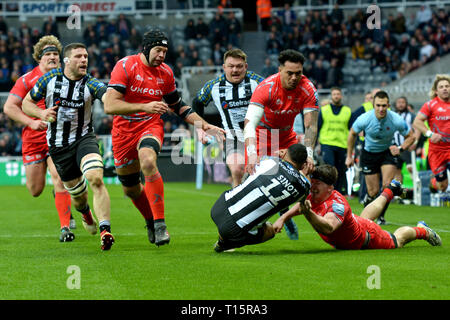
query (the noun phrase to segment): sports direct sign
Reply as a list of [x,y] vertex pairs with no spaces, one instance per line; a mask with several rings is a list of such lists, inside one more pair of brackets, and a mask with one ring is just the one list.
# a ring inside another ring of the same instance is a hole
[[134,13],[135,9],[135,2],[127,0],[115,0],[113,1],[60,1],[56,2],[52,1],[24,1],[20,2],[19,14],[30,16],[40,16],[38,15],[47,16],[51,15],[54,16],[65,16],[70,15],[72,6],[78,6],[82,14],[88,14],[101,15],[125,13]]

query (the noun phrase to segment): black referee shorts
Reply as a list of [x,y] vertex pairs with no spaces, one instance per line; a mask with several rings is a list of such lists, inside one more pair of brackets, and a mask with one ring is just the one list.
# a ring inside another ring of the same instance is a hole
[[68,146],[50,148],[49,151],[51,157],[55,165],[57,171],[62,181],[69,181],[81,177],[82,173],[80,169],[81,160],[85,155],[93,153],[100,154],[99,147],[94,133],[89,133]]
[[397,167],[400,161],[398,156],[393,156],[389,149],[378,153],[369,152],[363,149],[361,153],[361,158],[360,156],[361,163],[361,167],[364,174],[369,175],[381,173],[381,166],[386,165],[393,165]]

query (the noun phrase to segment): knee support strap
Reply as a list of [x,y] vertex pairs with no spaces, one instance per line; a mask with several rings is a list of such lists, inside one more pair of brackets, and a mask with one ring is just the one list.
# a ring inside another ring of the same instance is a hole
[[144,138],[140,143],[138,149],[145,148],[149,148],[153,149],[156,153],[157,154],[159,154],[161,148],[157,140],[153,138]]
[[137,173],[134,173],[126,175],[118,175],[118,178],[122,185],[126,187],[132,187],[141,183],[141,177],[140,172],[135,172]]

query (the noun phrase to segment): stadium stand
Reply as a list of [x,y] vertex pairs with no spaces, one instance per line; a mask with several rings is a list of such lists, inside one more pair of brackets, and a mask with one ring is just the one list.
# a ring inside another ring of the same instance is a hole
[[[249,68],[259,73],[265,70],[277,71],[277,54],[281,49],[292,48],[302,51],[309,59],[305,67],[306,75],[314,80],[322,97],[328,95],[330,86],[339,85],[344,89],[349,100],[347,104],[354,108],[361,105],[364,93],[375,87],[384,87],[395,95],[410,92],[419,92],[415,88],[429,86],[430,77],[426,75],[412,79],[408,76],[448,58],[450,38],[449,7],[450,1],[428,1],[428,5],[404,0],[398,1],[377,1],[383,11],[381,29],[370,30],[365,26],[369,14],[365,11],[370,2],[361,0],[331,1],[299,0],[289,1],[282,7],[273,7],[269,32],[247,31],[241,8],[217,10],[217,3],[213,1],[192,0],[188,1],[137,1],[129,1],[134,4],[135,14],[116,13],[108,15],[84,14],[81,30],[67,30],[64,16],[44,21],[43,17],[29,16],[25,18],[19,14],[20,8],[12,2],[0,1],[4,13],[0,17],[0,92],[0,105],[3,106],[7,93],[17,78],[35,65],[31,57],[32,46],[42,35],[51,33],[59,36],[63,44],[75,41],[85,42],[89,49],[91,74],[107,82],[112,68],[117,60],[126,55],[139,52],[142,34],[150,28],[157,27],[169,34],[172,44],[167,61],[174,71],[179,89],[183,92],[184,100],[189,101],[204,82],[221,72],[221,58],[224,51],[233,46],[239,46],[250,55]],[[2,113],[0,149],[3,154],[13,154],[20,149],[20,127],[12,123]],[[95,128],[103,134],[108,132],[109,119],[99,105],[94,109]],[[179,120],[169,115],[165,120],[169,121],[173,130],[179,126]],[[359,55],[352,56],[352,47],[359,40]],[[416,101],[425,101],[426,93],[422,88]],[[7,135],[9,139],[6,143],[2,138]],[[214,108],[207,108],[208,112],[213,112]]]

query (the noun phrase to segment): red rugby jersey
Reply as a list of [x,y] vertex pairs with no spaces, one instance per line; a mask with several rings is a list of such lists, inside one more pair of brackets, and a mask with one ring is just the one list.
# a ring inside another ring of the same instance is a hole
[[429,146],[430,150],[437,150],[448,151],[450,147],[450,103],[442,100],[438,97],[435,98],[425,103],[421,108],[419,112],[426,116],[431,131],[435,133],[439,133],[444,138],[439,143],[435,144],[430,141]]
[[317,91],[313,84],[308,78],[303,75],[298,86],[295,89],[289,90],[284,89],[281,84],[280,72],[267,78],[257,86],[251,97],[250,103],[256,104],[264,108],[264,114],[261,120],[266,127],[274,129],[280,129],[284,131],[292,130],[295,116],[304,110],[310,109],[319,110],[319,104]]
[[365,238],[365,230],[363,227],[363,222],[359,219],[365,219],[353,214],[351,209],[345,197],[334,189],[329,198],[323,202],[318,204],[313,203],[311,200],[311,195],[308,195],[307,199],[311,201],[313,211],[320,216],[324,216],[331,211],[343,224],[331,234],[327,235],[318,234],[324,241],[339,249],[360,249],[364,242]]
[[[15,83],[15,84],[9,93],[23,100],[38,80],[43,74],[38,66],[34,68],[34,69],[20,77]],[[22,139],[23,143],[32,142],[38,144],[42,143],[47,144],[46,137],[46,130],[42,131],[37,131],[32,129],[28,126],[25,126],[22,131]],[[45,99],[41,99],[36,105],[42,109],[45,109]],[[38,119],[36,118],[30,117],[33,119]]]
[[[125,57],[117,62],[111,74],[111,78],[107,86],[124,90],[124,101],[131,103],[148,103],[154,101],[162,101],[164,96],[176,90],[174,75],[170,67],[164,63],[157,67],[147,67],[141,60],[139,54]],[[113,125],[114,130],[126,133],[132,133],[141,128],[147,126],[149,121],[157,123],[161,123],[159,114],[149,114],[142,112],[132,114],[114,116]]]

